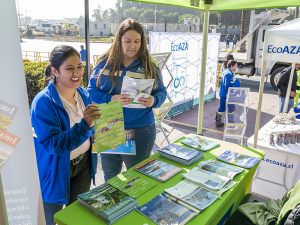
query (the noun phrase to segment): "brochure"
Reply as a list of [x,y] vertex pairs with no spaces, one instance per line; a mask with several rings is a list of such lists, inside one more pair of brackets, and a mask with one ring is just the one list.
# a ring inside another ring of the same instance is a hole
[[107,181],[107,183],[124,192],[130,196],[134,198],[136,198],[143,194],[154,187],[156,185],[155,182],[147,180],[142,177],[138,174],[130,170],[128,170],[114,177]]
[[198,166],[201,169],[215,173],[229,178],[232,179],[238,174],[244,171],[242,168],[231,165],[215,160],[209,160],[205,161],[201,161]]
[[216,200],[218,199],[219,195],[190,181],[185,179],[177,184],[177,185],[164,191],[164,194],[168,194],[165,196],[168,197],[172,200],[176,200],[178,203],[183,204],[187,207],[195,211],[198,211],[198,213],[202,211],[210,205]]
[[249,169],[256,165],[259,161],[259,159],[258,158],[245,155],[235,152],[228,150],[226,150],[226,151],[217,157],[217,159],[218,159],[225,162]]
[[167,181],[167,180],[175,175],[181,171],[182,169],[173,165],[167,163],[156,159],[150,159],[134,167],[135,170],[160,181],[163,182]]
[[230,180],[230,178],[219,175],[199,168],[195,167],[187,173],[183,174],[184,177],[189,180],[196,183],[204,186],[210,189],[214,190],[218,190],[224,187]]
[[138,100],[139,98],[143,97],[148,98],[151,94],[154,83],[154,79],[138,79],[125,76],[122,83],[121,94],[125,94],[129,95],[128,97],[133,99],[131,104],[125,105],[122,107],[133,108],[147,108],[141,104]]
[[117,101],[112,101],[112,102],[96,105],[99,107],[101,114],[101,118],[97,119],[94,123],[95,135],[96,146],[95,150],[97,153],[105,151],[105,150],[114,149],[118,146],[124,144],[126,139],[125,135],[124,122],[123,112],[121,103]]
[[190,136],[185,138],[186,139],[181,140],[181,144],[182,143],[190,147],[197,149],[197,150],[206,151],[213,149],[220,146],[219,144],[204,138],[199,136],[200,135],[194,135]]
[[190,220],[196,216],[196,212],[195,212],[184,206],[176,203],[176,202],[170,200],[164,196],[160,194],[145,204],[140,207],[137,208],[137,211],[141,213],[152,220],[154,222],[159,225],[183,225],[190,221]]
[[78,201],[85,206],[92,210],[94,213],[110,223],[113,222],[135,209],[137,202],[132,198],[125,193],[121,191],[106,183],[105,183],[91,190],[84,193],[78,195]]

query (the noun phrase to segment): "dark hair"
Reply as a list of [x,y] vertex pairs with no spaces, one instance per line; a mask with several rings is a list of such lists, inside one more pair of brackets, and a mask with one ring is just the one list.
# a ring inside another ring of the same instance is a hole
[[54,83],[56,83],[56,79],[51,72],[51,67],[53,67],[57,70],[59,70],[59,67],[63,64],[65,60],[72,56],[76,55],[80,57],[80,56],[77,50],[74,48],[70,46],[66,45],[59,45],[54,48],[50,54],[49,59],[49,65],[46,67],[45,72],[46,80],[47,84],[50,80],[53,80]]
[[129,18],[121,23],[116,34],[113,42],[111,46],[100,58],[98,62],[99,64],[103,60],[107,61],[105,67],[100,72],[97,81],[97,86],[99,86],[99,79],[101,74],[107,67],[111,67],[109,74],[110,74],[112,81],[112,89],[114,85],[114,76],[115,72],[119,73],[123,60],[123,56],[121,42],[122,37],[126,32],[131,30],[135,31],[141,35],[141,46],[137,55],[137,58],[141,60],[146,78],[150,78],[155,79],[156,77],[156,68],[147,49],[147,44],[146,39],[142,25],[134,19]]
[[227,64],[227,68],[231,68],[233,66],[237,64],[237,61],[233,60],[229,60]]
[[224,63],[224,68],[227,68],[225,69],[229,68],[227,67],[229,60],[234,60],[234,58],[232,54],[228,54],[226,58],[226,61]]

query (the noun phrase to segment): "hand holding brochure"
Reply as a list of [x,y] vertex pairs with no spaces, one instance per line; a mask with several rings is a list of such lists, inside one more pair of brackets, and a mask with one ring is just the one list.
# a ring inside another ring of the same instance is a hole
[[123,79],[121,94],[125,94],[129,95],[128,97],[133,99],[132,103],[131,103],[122,107],[133,108],[146,108],[137,100],[142,97],[146,98],[150,96],[151,94],[154,83],[154,79],[140,79],[132,78],[125,76]]
[[256,165],[259,161],[259,159],[255,157],[245,155],[235,152],[228,150],[226,150],[226,151],[217,157],[217,159],[218,159],[225,162],[249,169]]
[[97,119],[94,123],[95,134],[96,148],[96,152],[101,152],[109,149],[113,149],[120,145],[125,144],[125,137],[124,120],[122,106],[120,102],[116,101],[111,102],[97,105],[100,110],[101,114],[101,118]]
[[244,171],[244,169],[231,165],[215,160],[209,160],[205,161],[201,161],[198,166],[201,169],[215,173],[229,178],[232,179],[238,174]]

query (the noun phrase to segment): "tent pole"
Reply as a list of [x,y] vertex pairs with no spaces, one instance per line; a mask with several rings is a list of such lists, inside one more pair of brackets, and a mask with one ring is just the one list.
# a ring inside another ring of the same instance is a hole
[[293,77],[295,69],[295,63],[292,63],[291,73],[290,74],[289,81],[286,94],[284,105],[283,112],[286,113],[288,108],[288,104],[290,97],[291,96],[287,93],[290,93],[293,79]]
[[259,97],[257,110],[256,115],[255,127],[254,138],[254,148],[258,148],[257,147],[258,132],[260,125],[261,111],[264,88],[265,80],[264,82],[265,77],[265,73],[266,71],[265,66],[264,53],[265,45],[263,46],[262,63],[262,68],[260,80],[259,93]]
[[89,18],[89,0],[84,0],[85,18],[85,36],[86,54],[86,74],[84,75],[88,78],[87,79],[86,78],[87,82],[90,77],[90,39]]
[[200,78],[199,97],[198,116],[198,123],[197,130],[197,134],[202,134],[203,122],[204,101],[205,82],[206,70],[207,47],[208,35],[209,15],[209,5],[205,5],[204,18],[203,32],[202,45],[202,51],[201,70]]
[[6,208],[4,192],[2,184],[1,174],[1,170],[0,173],[0,225],[7,225],[9,224],[8,221],[7,213]]

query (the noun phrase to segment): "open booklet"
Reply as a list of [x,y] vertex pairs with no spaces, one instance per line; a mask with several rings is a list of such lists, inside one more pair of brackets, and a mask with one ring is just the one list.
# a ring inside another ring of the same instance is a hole
[[256,165],[259,161],[259,159],[255,157],[245,155],[235,152],[228,150],[225,151],[225,152],[218,156],[217,155],[217,159],[218,159],[225,162],[249,169]]
[[244,171],[242,168],[231,165],[215,160],[209,160],[205,161],[201,161],[198,166],[201,169],[215,173],[229,178],[232,179],[238,174]]
[[146,108],[137,100],[142,97],[146,98],[150,96],[151,94],[154,83],[154,79],[140,79],[132,78],[125,76],[122,83],[121,94],[125,94],[129,95],[128,97],[133,99],[131,103],[127,105],[122,106],[124,107],[131,108]]
[[220,146],[218,143],[211,141],[207,139],[194,134],[194,135],[189,136],[182,140],[180,142],[190,147],[197,149],[197,150],[206,151],[213,149]]

